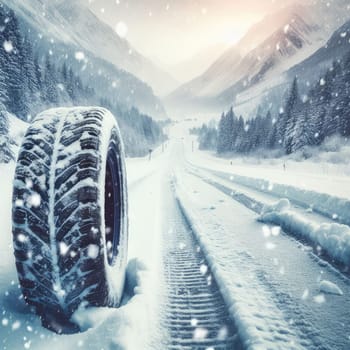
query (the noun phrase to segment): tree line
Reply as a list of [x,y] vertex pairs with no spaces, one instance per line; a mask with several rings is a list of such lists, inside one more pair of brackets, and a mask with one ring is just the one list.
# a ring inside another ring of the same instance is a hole
[[240,153],[251,153],[260,149],[282,149],[287,155],[307,147],[320,145],[327,137],[337,134],[347,139],[350,135],[350,52],[340,61],[334,62],[331,68],[311,87],[306,95],[301,96],[299,90],[299,79],[295,78],[280,110],[278,115],[272,116],[271,111],[262,116],[258,109],[256,117],[246,121],[241,117],[237,117],[232,109],[222,114],[218,126],[204,124],[201,128],[190,130],[198,135],[200,148],[216,150],[219,155],[227,152]]
[[[129,109],[107,99],[101,99],[96,92],[93,87],[83,83],[81,77],[66,62],[60,63],[54,62],[55,58],[50,51],[44,55],[39,54],[32,45],[30,36],[25,30],[24,25],[19,22],[14,12],[1,4],[0,9],[0,134],[1,140],[9,139],[8,132],[8,111],[24,121],[28,121],[39,112],[50,107],[82,105],[101,105],[112,110],[118,118],[125,143],[128,155],[142,155],[147,153],[150,146],[162,141],[164,137],[161,127],[150,117],[141,113],[135,108]],[[11,151],[8,143],[5,151],[5,143],[0,144],[0,161],[7,159]]]

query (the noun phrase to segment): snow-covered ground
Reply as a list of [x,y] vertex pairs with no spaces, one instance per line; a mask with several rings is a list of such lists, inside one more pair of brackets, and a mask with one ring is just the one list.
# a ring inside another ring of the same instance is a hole
[[18,283],[13,253],[11,228],[12,182],[15,164],[0,165],[1,192],[0,211],[0,221],[2,225],[2,234],[0,240],[0,348],[5,350],[20,349],[63,349],[154,349],[153,343],[160,344],[162,336],[157,325],[158,313],[162,298],[160,266],[160,211],[160,186],[162,170],[162,151],[155,150],[154,162],[150,162],[147,158],[133,159],[127,160],[127,170],[129,174],[129,208],[130,228],[128,278],[124,305],[118,309],[91,310],[79,312],[75,315],[75,319],[86,332],[80,334],[65,336],[58,336],[43,328],[40,321],[23,302]]
[[[74,317],[87,331],[74,335],[55,335],[42,327],[38,318],[25,306],[19,289],[12,250],[11,217],[11,195],[14,164],[0,165],[0,220],[3,230],[0,239],[0,349],[78,349],[141,349],[164,350],[163,342],[168,330],[161,321],[167,301],[167,288],[163,272],[164,231],[170,225],[163,220],[172,216],[169,198],[174,183],[181,210],[192,227],[238,331],[239,336],[247,349],[350,349],[350,281],[347,272],[340,272],[335,265],[320,258],[311,247],[284,231],[283,223],[258,222],[259,215],[248,204],[267,205],[263,213],[289,213],[291,223],[299,215],[308,223],[338,225],[333,219],[311,211],[307,206],[284,199],[276,206],[270,206],[281,198],[280,194],[232,181],[231,176],[238,175],[244,178],[259,179],[317,193],[322,192],[330,196],[349,198],[348,179],[344,173],[336,175],[335,167],[328,175],[317,173],[318,164],[296,163],[295,169],[289,166],[283,171],[283,165],[260,164],[232,163],[198,151],[192,152],[192,138],[183,135],[182,125],[172,129],[171,140],[163,151],[162,146],[154,151],[151,158],[127,159],[130,215],[130,230],[128,280],[124,305],[118,309],[87,310],[78,312]],[[249,198],[248,203],[239,198]],[[164,186],[169,186],[165,195]],[[343,180],[339,186],[338,178]]]

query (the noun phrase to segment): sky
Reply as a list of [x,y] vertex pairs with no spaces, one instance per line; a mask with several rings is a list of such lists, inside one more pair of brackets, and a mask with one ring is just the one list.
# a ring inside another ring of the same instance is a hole
[[141,53],[159,63],[169,66],[188,60],[197,53],[219,44],[234,44],[246,33],[250,26],[262,19],[264,15],[280,7],[288,4],[295,0],[87,0],[90,4],[90,8],[103,20],[115,29],[120,36],[124,37]]

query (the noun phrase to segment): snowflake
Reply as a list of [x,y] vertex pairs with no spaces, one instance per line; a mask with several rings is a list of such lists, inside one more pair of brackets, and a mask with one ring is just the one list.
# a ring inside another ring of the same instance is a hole
[[191,320],[191,324],[194,328],[195,327],[198,325],[198,320],[196,318],[192,318]]
[[11,41],[6,41],[5,39],[3,46],[5,50],[7,53],[11,53],[14,49],[13,45]]
[[203,263],[200,267],[200,271],[202,275],[205,275],[207,273],[208,269],[209,268],[205,265]]
[[119,37],[124,38],[125,38],[128,32],[128,28],[126,24],[125,23],[121,21],[122,22],[118,22],[115,28],[115,30]]
[[40,206],[41,202],[41,197],[38,193],[34,193],[27,198],[27,203],[28,207],[32,207],[36,208]]
[[318,294],[320,295],[316,295],[314,298],[314,301],[319,304],[321,304],[325,302],[326,300],[324,295],[322,294]]
[[281,230],[282,229],[278,226],[273,226],[271,230],[272,236],[278,236],[280,234]]
[[27,237],[23,234],[18,234],[17,236],[17,240],[22,243],[26,241],[27,239]]
[[64,242],[60,242],[59,245],[60,254],[63,256],[65,256],[67,253],[69,249],[69,248]]
[[81,61],[85,59],[85,54],[81,51],[79,51],[75,53],[75,59],[79,61]]
[[15,321],[12,325],[12,330],[16,330],[20,328],[21,324],[19,321]]
[[193,338],[196,340],[203,340],[207,337],[208,333],[208,330],[204,328],[196,328],[193,334]]
[[263,225],[262,229],[264,237],[269,237],[271,236],[271,232],[270,228],[266,225]]
[[97,245],[91,244],[88,247],[87,251],[87,255],[92,259],[96,259],[98,257],[99,253],[99,247]]

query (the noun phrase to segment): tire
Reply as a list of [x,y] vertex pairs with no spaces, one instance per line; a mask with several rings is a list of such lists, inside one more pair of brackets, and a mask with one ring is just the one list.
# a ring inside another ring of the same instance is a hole
[[58,109],[46,111],[37,116],[27,131],[20,150],[15,173],[13,197],[13,238],[15,259],[20,284],[25,301],[34,307],[44,326],[58,333],[71,333],[79,331],[79,327],[70,320],[72,315],[79,307],[97,306],[117,307],[121,301],[125,277],[128,237],[127,195],[123,145],[118,127],[114,116],[104,108],[82,108]]

